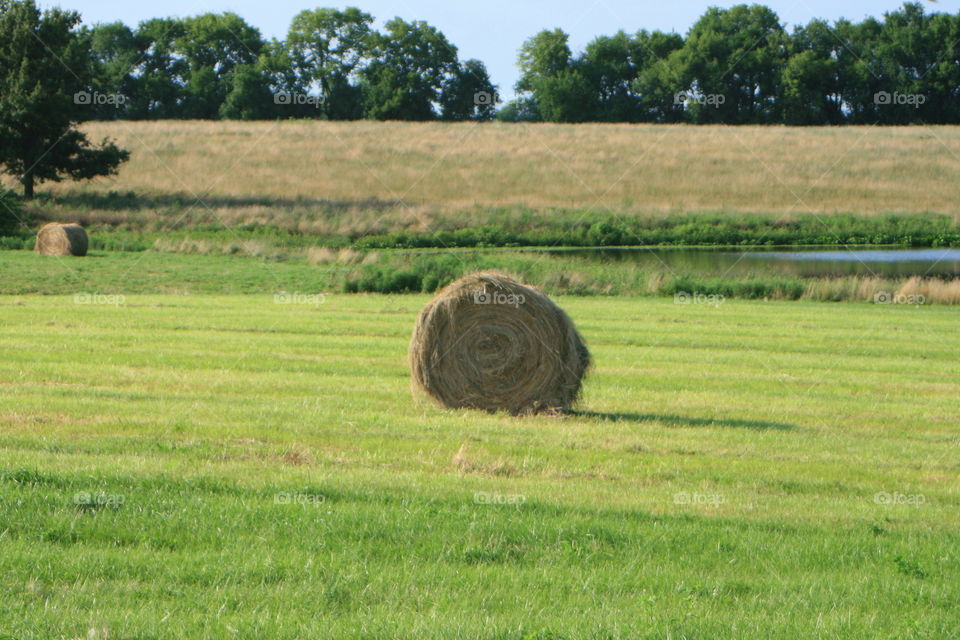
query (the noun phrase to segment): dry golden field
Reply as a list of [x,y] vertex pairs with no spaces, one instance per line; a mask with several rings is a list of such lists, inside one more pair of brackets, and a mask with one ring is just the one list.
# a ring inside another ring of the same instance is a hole
[[[81,184],[66,183],[41,187],[95,217],[149,223],[154,217],[169,229],[171,209],[183,214],[183,223],[201,223],[207,217],[229,223],[261,223],[289,216],[288,227],[321,232],[380,225],[384,219],[408,228],[428,227],[449,216],[463,217],[465,210],[503,208],[611,210],[618,214],[653,215],[674,212],[712,212],[790,214],[847,212],[861,214],[936,212],[956,215],[960,194],[960,127],[865,127],[821,128],[617,125],[350,123],[289,121],[275,122],[90,122],[83,127],[95,141],[109,135],[133,153],[116,177]],[[130,207],[100,197],[110,191],[136,194],[139,203]]]

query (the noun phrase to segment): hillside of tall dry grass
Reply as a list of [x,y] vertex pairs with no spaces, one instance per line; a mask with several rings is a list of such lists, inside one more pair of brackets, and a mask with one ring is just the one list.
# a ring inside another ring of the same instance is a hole
[[40,190],[54,197],[41,207],[51,216],[75,214],[88,224],[105,223],[156,230],[211,224],[273,224],[308,233],[375,232],[398,229],[425,230],[454,221],[482,224],[557,215],[557,211],[575,211],[579,217],[604,214],[654,216],[676,213],[756,213],[782,217],[843,213],[866,215],[934,212],[956,216],[960,192],[960,127],[858,127],[828,128],[614,125],[281,122],[120,121],[88,123],[83,127],[93,140],[111,136],[133,155],[117,176],[84,183],[44,184]]

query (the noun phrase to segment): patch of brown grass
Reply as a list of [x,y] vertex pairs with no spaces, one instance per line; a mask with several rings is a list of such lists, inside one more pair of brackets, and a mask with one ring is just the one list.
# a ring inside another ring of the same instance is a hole
[[915,276],[905,280],[888,278],[851,276],[840,278],[811,280],[807,285],[803,298],[815,300],[838,301],[852,300],[874,302],[881,293],[883,302],[918,304],[960,304],[960,279],[946,280]]
[[518,469],[504,458],[498,458],[494,460],[483,460],[476,456],[471,456],[467,450],[467,443],[463,443],[452,459],[453,466],[462,473],[476,474],[490,476],[502,476],[507,477],[517,475]]
[[310,265],[327,264],[334,262],[336,259],[336,253],[333,249],[326,247],[311,247],[307,249],[307,261]]
[[949,304],[960,304],[960,279],[946,281],[935,278],[929,278],[911,277],[896,290],[896,297],[901,298],[909,298],[921,300],[926,304],[932,303]]
[[877,277],[868,277],[852,276],[850,277],[811,280],[807,285],[803,298],[807,299],[831,301],[861,300],[872,301],[877,293],[894,291],[897,286],[896,282],[891,280]]
[[343,248],[336,250],[326,247],[309,247],[306,252],[308,263],[312,265],[337,263],[347,265],[351,265],[361,262],[368,264],[363,253],[350,248]]
[[312,463],[312,457],[306,452],[296,449],[290,449],[282,454],[281,459],[286,465],[297,466],[307,465]]

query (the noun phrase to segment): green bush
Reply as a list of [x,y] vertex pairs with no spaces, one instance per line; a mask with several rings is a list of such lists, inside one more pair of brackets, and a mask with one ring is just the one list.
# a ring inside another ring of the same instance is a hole
[[357,278],[346,280],[343,290],[348,293],[370,292],[381,293],[412,293],[421,291],[421,275],[408,270],[399,270],[392,267],[368,266],[363,268],[361,275]]
[[715,295],[727,298],[762,299],[766,298],[795,300],[801,298],[806,289],[806,284],[799,279],[781,278],[761,278],[741,280],[732,280],[717,278],[699,278],[691,276],[680,276],[667,281],[661,288],[659,293],[670,295],[685,293],[701,295]]
[[362,268],[359,274],[347,278],[344,284],[344,291],[349,293],[364,292],[387,293],[414,293],[419,292],[432,293],[452,282],[466,272],[480,269],[472,255],[463,258],[450,254],[417,256],[406,266],[380,265],[369,265]]
[[27,248],[26,245],[28,241],[24,238],[17,236],[0,236],[0,250],[21,250]]
[[142,252],[150,249],[151,245],[141,234],[121,233],[106,233],[102,234],[94,233],[90,233],[90,248],[94,250],[111,251]]

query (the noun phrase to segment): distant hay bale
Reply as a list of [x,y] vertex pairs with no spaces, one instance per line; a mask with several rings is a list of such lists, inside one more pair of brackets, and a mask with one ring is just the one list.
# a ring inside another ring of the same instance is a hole
[[505,411],[515,415],[567,411],[577,399],[584,376],[590,364],[590,354],[569,316],[542,293],[500,274],[487,272],[466,276],[443,289],[419,314],[410,345],[410,357],[413,379],[416,384],[448,408],[472,408],[490,411]]
[[44,225],[38,232],[35,248],[36,252],[42,255],[61,256],[69,255],[76,256],[86,256],[88,249],[88,237],[84,229],[77,223],[59,223],[53,222]]

